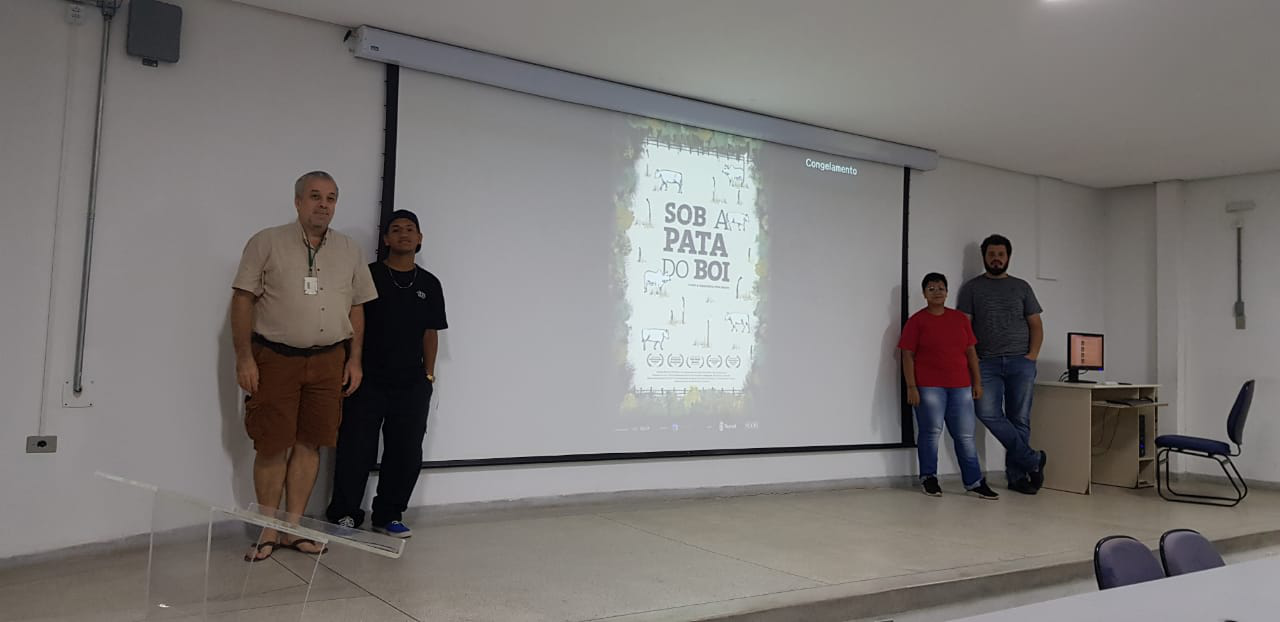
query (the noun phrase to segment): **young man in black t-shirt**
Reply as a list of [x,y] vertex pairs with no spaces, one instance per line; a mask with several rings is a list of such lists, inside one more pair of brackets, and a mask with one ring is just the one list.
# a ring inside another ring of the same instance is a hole
[[326,514],[330,521],[352,529],[361,526],[365,512],[360,508],[369,474],[377,459],[379,430],[383,437],[383,450],[376,496],[373,501],[371,522],[374,531],[407,539],[412,531],[401,520],[420,473],[429,402],[433,389],[439,330],[448,328],[441,283],[434,275],[415,264],[415,255],[421,248],[422,236],[415,213],[398,209],[383,227],[383,240],[390,252],[386,260],[368,265],[379,297],[365,306],[365,334],[363,354],[364,383],[344,403],[338,441],[333,494]]

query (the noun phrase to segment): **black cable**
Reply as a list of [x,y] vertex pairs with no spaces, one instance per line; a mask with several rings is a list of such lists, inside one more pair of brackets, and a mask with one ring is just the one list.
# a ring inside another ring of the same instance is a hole
[[[1058,381],[1061,382],[1065,382],[1069,379],[1070,375],[1070,370],[1064,372],[1059,376]],[[1077,370],[1077,374],[1081,376],[1091,370],[1080,369],[1082,370]]]
[[[1093,442],[1092,444],[1093,448],[1092,455],[1095,456],[1106,454],[1111,450],[1118,432],[1120,415],[1117,411],[1113,417],[1114,423],[1112,428],[1111,437],[1107,444],[1106,448],[1099,451],[1097,450],[1100,444],[1099,442]],[[1104,419],[1103,432],[1105,435],[1105,419],[1107,418],[1107,414],[1103,414]]]

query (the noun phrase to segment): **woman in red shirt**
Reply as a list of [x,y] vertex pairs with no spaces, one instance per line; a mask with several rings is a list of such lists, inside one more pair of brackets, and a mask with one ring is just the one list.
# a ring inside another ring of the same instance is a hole
[[952,438],[966,491],[983,499],[996,500],[999,496],[990,489],[983,478],[974,440],[976,418],[974,402],[982,396],[981,373],[975,348],[976,340],[969,320],[963,313],[945,306],[947,298],[947,280],[943,274],[931,273],[924,277],[922,287],[928,306],[911,316],[904,326],[899,345],[908,392],[907,401],[915,410],[918,432],[917,443],[922,491],[929,496],[942,496],[937,477],[938,443],[944,423]]

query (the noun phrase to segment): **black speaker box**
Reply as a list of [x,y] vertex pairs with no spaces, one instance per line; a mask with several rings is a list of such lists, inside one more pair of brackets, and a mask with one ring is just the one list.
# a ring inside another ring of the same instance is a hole
[[127,54],[142,58],[144,64],[155,66],[160,62],[175,63],[179,60],[182,13],[181,7],[156,0],[131,0],[129,4],[126,49]]

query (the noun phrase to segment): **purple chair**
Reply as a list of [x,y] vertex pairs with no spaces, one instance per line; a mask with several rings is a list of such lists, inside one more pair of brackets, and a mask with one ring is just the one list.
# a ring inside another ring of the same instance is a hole
[[[1181,435],[1161,435],[1154,440],[1157,447],[1156,462],[1157,487],[1160,497],[1170,501],[1231,507],[1236,505],[1248,495],[1248,486],[1231,459],[1241,454],[1243,430],[1253,399],[1255,380],[1248,380],[1241,388],[1227,419],[1228,438],[1236,445],[1234,451],[1225,441]],[[1219,496],[1181,493],[1173,488],[1169,468],[1169,456],[1170,452],[1214,460],[1219,464],[1235,492],[1234,496]]]
[[1095,576],[1100,590],[1125,586],[1165,578],[1165,573],[1155,555],[1147,547],[1137,540],[1129,536],[1115,535],[1101,539],[1096,545],[1094,555],[1094,564]]
[[1160,554],[1162,565],[1167,576],[1173,576],[1225,566],[1225,562],[1210,541],[1197,531],[1186,529],[1175,529],[1163,534],[1160,541]]

